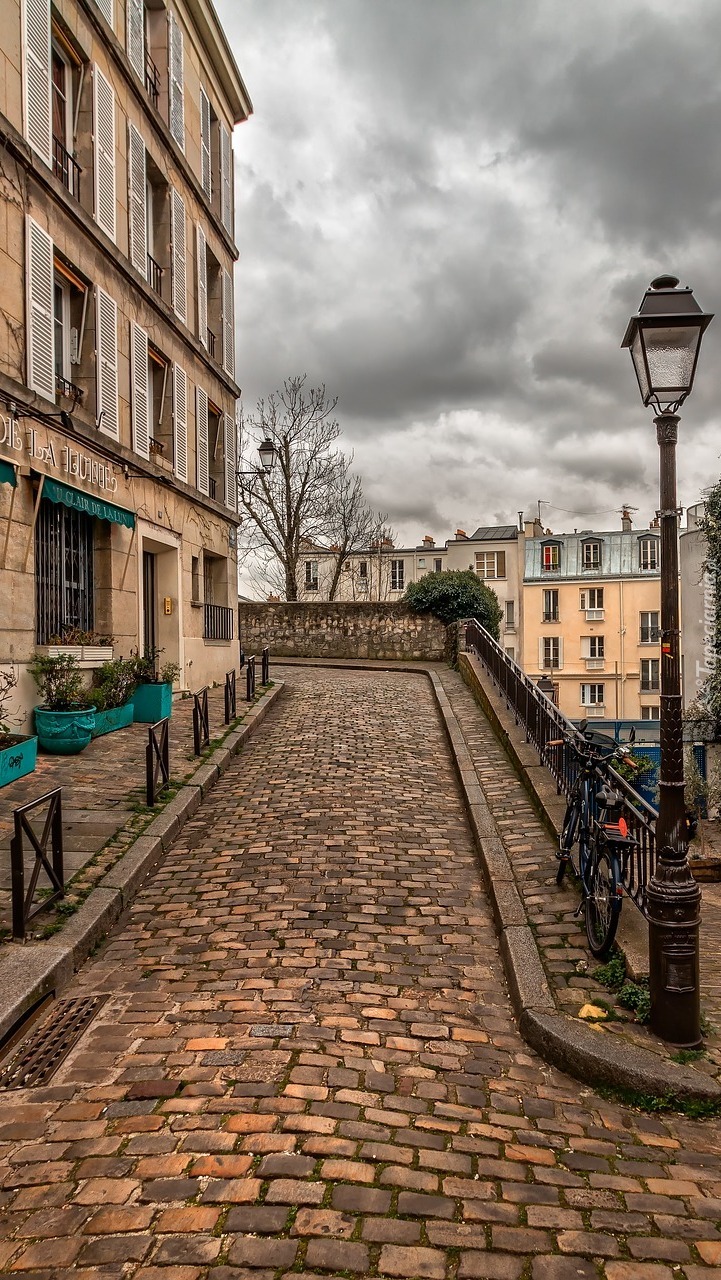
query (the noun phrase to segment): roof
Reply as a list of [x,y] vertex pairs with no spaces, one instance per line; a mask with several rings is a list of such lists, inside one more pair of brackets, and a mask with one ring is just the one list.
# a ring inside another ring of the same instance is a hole
[[500,540],[516,540],[518,536],[518,528],[514,525],[507,525],[503,526],[483,526],[478,528],[468,540],[473,541]]

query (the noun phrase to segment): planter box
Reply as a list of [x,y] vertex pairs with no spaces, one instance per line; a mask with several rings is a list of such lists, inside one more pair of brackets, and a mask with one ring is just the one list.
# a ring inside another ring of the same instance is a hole
[[85,645],[81,646],[59,645],[42,645],[37,647],[37,653],[49,657],[57,657],[63,655],[68,655],[73,657],[79,662],[91,665],[98,666],[113,659],[113,646]]
[[100,665],[113,660],[113,645],[82,645],[82,661],[89,662]]
[[5,785],[34,771],[36,766],[38,740],[36,736],[22,738],[17,738],[7,747],[0,749],[0,788]]
[[151,724],[170,716],[172,712],[172,684],[167,683],[149,683],[139,685],[134,694],[134,721]]
[[68,655],[73,657],[78,661],[82,661],[83,651],[82,646],[46,645],[40,645],[36,650],[38,654],[50,657],[56,657]]
[[95,707],[74,711],[53,711],[40,707],[35,707],[35,726],[40,746],[49,753],[66,755],[79,753],[90,743],[95,720]]
[[132,700],[122,706],[102,711],[95,711],[95,724],[91,734],[93,738],[107,734],[128,726],[134,722],[134,704]]

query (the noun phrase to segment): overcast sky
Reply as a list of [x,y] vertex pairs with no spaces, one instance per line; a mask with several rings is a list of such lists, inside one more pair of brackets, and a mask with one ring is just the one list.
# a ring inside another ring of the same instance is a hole
[[[618,527],[622,500],[639,508],[636,524],[646,523],[657,507],[657,450],[651,412],[642,408],[629,356],[618,344],[650,280],[663,270],[692,285],[704,309],[721,311],[721,88],[718,0],[406,0],[217,0],[217,6],[254,105],[254,116],[235,132],[237,236],[241,254],[236,283],[239,377],[248,405],[298,372],[338,394],[344,444],[353,450],[371,502],[384,510],[405,543],[490,523],[515,523],[520,508],[532,515],[541,498],[544,523],[557,530]],[[680,501],[688,506],[721,472],[718,406],[721,316],[705,336],[694,393],[682,412],[679,454]]]

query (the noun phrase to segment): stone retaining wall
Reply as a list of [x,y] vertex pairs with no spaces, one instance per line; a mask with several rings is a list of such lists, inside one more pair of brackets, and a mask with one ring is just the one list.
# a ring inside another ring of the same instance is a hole
[[442,661],[446,655],[447,638],[445,625],[430,614],[413,614],[404,605],[392,603],[373,603],[283,602],[279,603],[240,603],[239,608],[239,633],[241,645],[247,654],[260,651],[263,645],[269,645],[272,657],[326,657],[331,658]]

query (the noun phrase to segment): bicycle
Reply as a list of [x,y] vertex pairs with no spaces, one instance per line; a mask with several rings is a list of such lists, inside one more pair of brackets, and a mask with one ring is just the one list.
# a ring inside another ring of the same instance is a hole
[[[575,914],[585,913],[585,926],[590,949],[595,958],[604,959],[609,954],[616,936],[623,898],[622,874],[625,861],[638,843],[629,833],[627,823],[621,812],[624,804],[624,795],[614,788],[607,769],[611,763],[629,755],[635,734],[632,728],[629,745],[622,745],[606,735],[589,728],[585,719],[579,727],[583,742],[580,746],[577,734],[549,742],[547,746],[559,746],[567,743],[579,761],[580,766],[566,810],[557,853],[558,865],[556,881],[560,885],[570,864],[581,883],[581,901]],[[574,861],[573,847],[578,842],[578,861]]]

